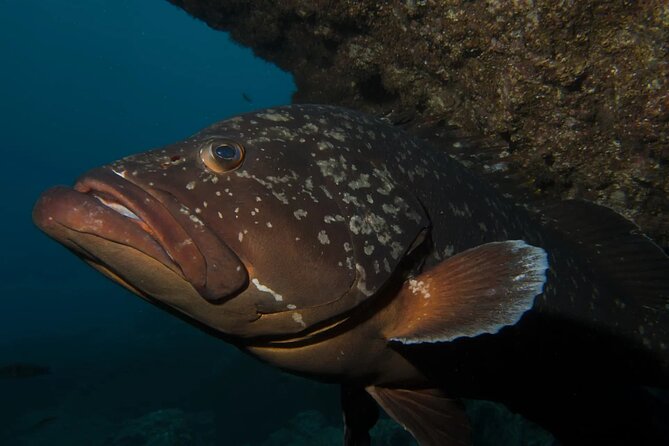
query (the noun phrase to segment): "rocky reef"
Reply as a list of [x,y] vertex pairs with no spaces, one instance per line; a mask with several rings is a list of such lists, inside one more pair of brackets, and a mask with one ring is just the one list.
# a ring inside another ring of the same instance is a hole
[[343,105],[379,114],[396,113],[422,126],[459,127],[464,133],[494,142],[482,161],[473,147],[456,155],[482,173],[503,173],[491,179],[512,178],[527,196],[543,200],[582,198],[610,206],[635,221],[664,247],[669,246],[669,176],[666,171],[669,153],[669,5],[663,0],[649,0],[644,2],[596,0],[575,1],[425,0],[355,1],[293,0],[168,0],[214,28],[230,32],[233,39],[293,74],[298,87],[295,102],[320,102]]
[[[257,446],[282,446],[286,445],[297,446],[341,446],[344,433],[341,427],[328,424],[328,420],[318,411],[312,410],[297,413],[287,426],[274,432]],[[415,446],[416,444],[412,437],[398,425],[387,418],[382,418],[371,432],[375,444],[393,446]],[[249,443],[242,446],[254,446]]]
[[212,424],[212,420],[205,415],[204,419],[201,414],[188,414],[179,409],[162,409],[145,414],[135,419],[130,420],[111,438],[105,443],[110,446],[169,446],[192,445],[214,445],[212,431],[208,429]]
[[[551,435],[500,405],[484,401],[467,400],[466,404],[468,412],[474,421],[473,430],[473,444],[480,446],[552,446],[555,441]],[[343,432],[341,425],[330,425],[327,420],[319,411],[312,410],[299,413],[293,417],[289,424],[273,433],[258,446],[281,446],[285,445],[298,446],[338,446],[342,444]],[[382,416],[370,433],[373,439],[373,444],[392,446],[417,446],[415,441],[400,425]],[[243,446],[254,446],[248,443]]]

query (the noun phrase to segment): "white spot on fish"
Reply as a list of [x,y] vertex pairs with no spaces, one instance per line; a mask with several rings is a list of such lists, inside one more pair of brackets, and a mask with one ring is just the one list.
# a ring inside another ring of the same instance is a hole
[[192,190],[194,189],[196,185],[195,181],[191,181],[185,185],[187,190]]
[[300,128],[300,131],[304,133],[311,134],[317,133],[319,129],[315,124],[311,123],[307,123]]
[[389,273],[391,272],[391,268],[389,263],[387,259],[388,258],[384,258],[383,260],[384,270]]
[[371,187],[370,186],[369,179],[369,175],[367,174],[361,174],[359,178],[350,182],[349,183],[348,185],[351,189],[356,190],[363,188]]
[[332,143],[325,141],[319,141],[317,144],[317,146],[320,151],[324,151],[330,149],[331,149],[334,147]]
[[243,233],[241,232],[239,232],[238,237],[239,242],[242,242],[243,240]]
[[276,301],[279,302],[283,301],[283,296],[277,293],[268,287],[260,283],[258,279],[253,277],[252,282],[256,287],[259,291],[269,293],[273,296]]
[[358,274],[356,287],[366,296],[371,296],[373,293],[373,291],[368,289],[366,285],[366,272],[363,266],[357,263],[356,262],[355,267]]
[[327,215],[325,216],[324,217],[324,222],[329,224],[334,222],[337,221],[341,222],[345,220],[343,216],[339,215],[333,215],[335,216]]
[[360,207],[361,205],[357,198],[347,192],[344,192],[342,199],[346,204],[351,204],[352,202],[355,206]]
[[297,220],[301,220],[302,218],[306,217],[308,213],[304,210],[302,209],[298,209],[292,213],[294,214],[294,215]]
[[285,193],[281,192],[281,193],[274,191],[272,191],[272,194],[280,201],[284,204],[289,204],[289,202],[285,195]]
[[431,297],[428,286],[422,281],[413,279],[409,279],[409,287],[410,291],[414,294],[421,294],[424,299],[428,299]]
[[113,173],[114,173],[119,176],[123,178],[126,178],[126,171],[124,170],[120,171],[114,170],[116,169],[111,169]]
[[190,220],[197,224],[201,226],[205,225],[204,224],[197,216],[190,214],[192,215],[189,215]]
[[321,244],[330,244],[330,241],[328,236],[325,230],[321,230],[318,234],[318,238]]
[[400,208],[396,206],[388,204],[383,204],[382,207],[383,211],[388,214],[395,215],[400,211]]
[[271,113],[267,112],[265,113],[258,113],[256,116],[272,121],[277,122],[286,122],[292,120],[291,116],[280,113]]
[[337,160],[333,158],[330,158],[326,160],[319,160],[315,162],[319,166],[322,176],[331,178],[338,185],[346,178],[346,174],[340,166]]
[[301,314],[302,313],[296,312],[295,311],[292,315],[292,319],[303,327],[306,327],[306,323],[305,323]]
[[333,130],[324,131],[323,134],[334,139],[342,142],[346,141],[346,136],[342,129],[331,129]]
[[319,186],[323,192],[326,196],[327,198],[332,199],[333,197],[331,193],[330,193],[326,187],[321,185],[322,186]]

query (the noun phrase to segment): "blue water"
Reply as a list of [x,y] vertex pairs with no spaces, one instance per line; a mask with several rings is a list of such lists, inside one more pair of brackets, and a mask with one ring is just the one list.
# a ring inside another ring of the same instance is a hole
[[[120,157],[182,139],[218,119],[252,109],[289,102],[295,87],[290,76],[231,42],[225,33],[214,31],[163,0],[80,0],[67,2],[51,0],[1,0],[0,5],[0,75],[2,230],[0,297],[0,364],[27,362],[50,366],[51,374],[23,380],[0,380],[0,444],[34,445],[161,444],[290,444],[295,429],[322,430],[339,424],[337,390],[291,377],[251,360],[229,346],[148,305],[99,275],[35,228],[31,221],[31,207],[41,191],[55,184],[69,184],[85,170]],[[162,442],[148,443],[145,435],[164,436]]]

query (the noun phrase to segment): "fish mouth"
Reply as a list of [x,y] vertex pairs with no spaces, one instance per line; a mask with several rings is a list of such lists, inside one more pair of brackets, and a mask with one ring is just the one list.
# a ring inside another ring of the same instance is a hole
[[[248,281],[246,269],[238,257],[199,220],[189,218],[187,208],[170,195],[156,190],[148,190],[109,168],[103,167],[89,171],[77,180],[73,188],[57,186],[45,191],[38,200],[33,211],[33,219],[36,225],[50,236],[74,251],[88,261],[106,269],[105,253],[90,249],[80,242],[82,234],[95,236],[110,242],[132,248],[158,261],[190,283],[202,297],[211,302],[218,302],[239,292]],[[123,280],[123,271],[116,268],[113,272]],[[136,284],[130,283],[131,287],[142,288]]]

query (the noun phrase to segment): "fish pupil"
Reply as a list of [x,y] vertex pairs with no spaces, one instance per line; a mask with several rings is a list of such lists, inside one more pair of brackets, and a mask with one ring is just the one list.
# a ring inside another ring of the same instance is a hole
[[235,147],[228,145],[222,145],[215,148],[214,152],[216,156],[224,160],[231,160],[236,158],[237,151]]

